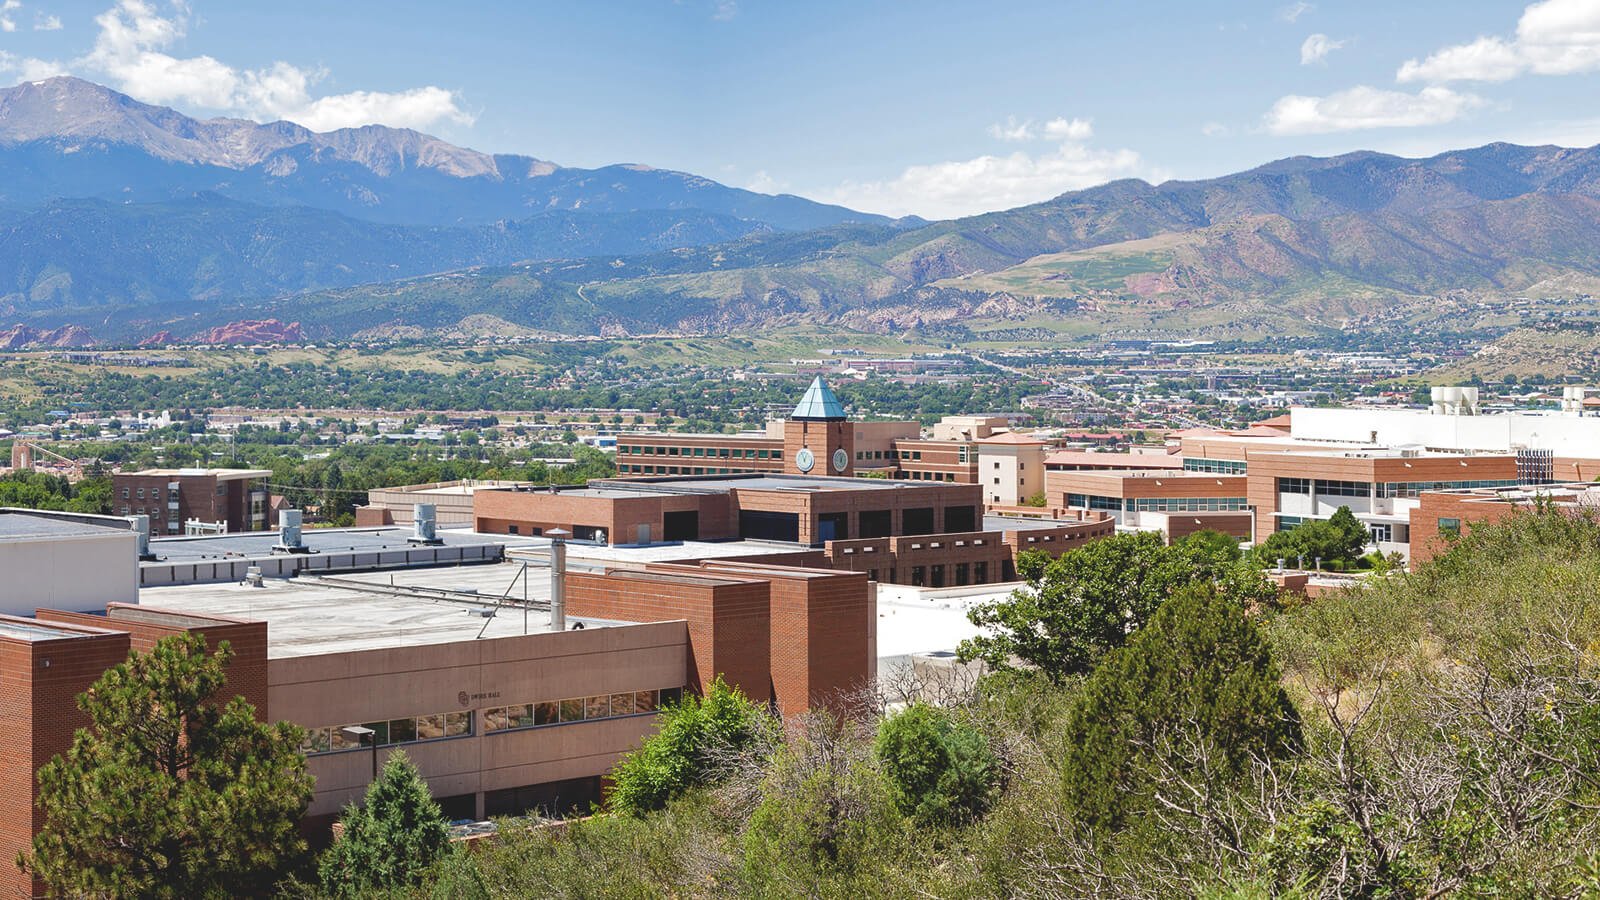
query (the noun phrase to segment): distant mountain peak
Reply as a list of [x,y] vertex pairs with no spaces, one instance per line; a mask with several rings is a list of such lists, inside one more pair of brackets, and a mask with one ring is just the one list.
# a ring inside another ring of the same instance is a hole
[[72,76],[58,76],[0,91],[0,144],[20,144],[38,141],[93,141],[136,148],[164,161],[242,169],[265,163],[276,154],[300,148],[328,158],[360,164],[383,176],[407,168],[431,169],[458,178],[499,176],[494,157],[409,129],[372,125],[319,133],[285,120],[263,124],[236,118],[195,119],[171,109],[147,104],[107,87]]

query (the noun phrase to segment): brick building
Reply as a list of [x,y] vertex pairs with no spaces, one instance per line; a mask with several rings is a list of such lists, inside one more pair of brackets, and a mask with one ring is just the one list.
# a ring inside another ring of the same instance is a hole
[[[603,776],[653,728],[655,709],[687,690],[702,690],[717,675],[787,717],[822,705],[846,712],[845,695],[866,685],[876,669],[876,606],[866,573],[735,558],[615,566],[564,575],[564,615],[551,613],[551,574],[504,561],[479,565],[369,570],[357,559],[318,578],[210,581],[206,567],[179,563],[194,538],[153,541],[162,583],[139,591],[138,603],[37,610],[32,618],[0,615],[0,717],[6,725],[5,754],[0,757],[0,852],[11,861],[39,827],[33,780],[38,767],[68,748],[74,730],[88,724],[73,699],[132,649],[147,650],[164,635],[196,630],[213,645],[226,639],[235,653],[224,694],[243,694],[264,718],[289,720],[307,729],[307,765],[316,782],[307,825],[318,831],[363,791],[391,749],[405,749],[450,817],[469,818],[584,807],[602,798]],[[231,541],[246,558],[264,536],[239,534],[204,539],[203,553],[222,552]],[[37,887],[18,870],[6,868],[11,892],[24,895]],[[373,733],[369,744],[345,730],[357,726]]]
[[490,534],[540,535],[558,526],[580,539],[615,544],[647,544],[659,541],[764,540],[819,546],[830,540],[977,530],[982,512],[982,491],[978,485],[791,475],[736,475],[728,476],[598,480],[581,487],[534,488],[478,491],[474,496],[475,529]]
[[148,515],[153,536],[185,534],[185,525],[192,520],[208,524],[221,523],[226,532],[257,531],[273,527],[268,515],[268,495],[264,482],[273,474],[268,470],[182,468],[113,474],[113,510],[121,515]]
[[623,477],[675,475],[716,475],[762,473],[835,476],[868,475],[898,480],[977,484],[979,441],[992,435],[1007,420],[993,417],[949,417],[934,427],[932,438],[924,438],[919,423],[906,421],[862,422],[849,420],[843,405],[818,375],[787,420],[770,422],[764,431],[731,435],[709,434],[640,433],[618,436],[617,471]]

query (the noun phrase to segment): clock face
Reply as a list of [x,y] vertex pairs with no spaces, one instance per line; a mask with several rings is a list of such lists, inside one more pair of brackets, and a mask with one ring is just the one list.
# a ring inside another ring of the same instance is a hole
[[810,449],[802,447],[795,455],[795,464],[799,471],[803,473],[808,473],[813,469],[815,462],[814,455]]
[[842,448],[837,448],[832,456],[832,464],[835,471],[841,473],[847,469],[850,461],[849,455],[846,450]]

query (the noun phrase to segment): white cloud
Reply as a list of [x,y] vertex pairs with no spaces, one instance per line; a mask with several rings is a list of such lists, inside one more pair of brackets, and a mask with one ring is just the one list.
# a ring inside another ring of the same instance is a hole
[[1020,142],[1034,140],[1037,136],[1034,126],[1034,122],[1030,119],[1019,123],[1014,116],[1008,116],[1004,124],[997,123],[989,125],[988,132],[994,139],[1010,142]]
[[328,74],[320,69],[306,69],[281,61],[263,69],[239,70],[208,55],[181,58],[163,52],[185,35],[188,7],[174,2],[172,15],[162,15],[149,0],[118,0],[117,4],[94,19],[99,29],[93,48],[73,65],[105,77],[117,88],[143,101],[160,104],[180,104],[262,120],[287,119],[317,131],[379,123],[399,127],[426,128],[444,122],[471,123],[454,92],[433,85],[396,92],[357,91],[313,98],[312,86]]
[[1363,85],[1323,97],[1291,95],[1280,98],[1266,115],[1265,126],[1268,132],[1277,135],[1305,135],[1367,129],[1435,125],[1452,121],[1485,102],[1478,96],[1435,86],[1425,88],[1416,94],[1372,88]]
[[1483,36],[1469,43],[1446,47],[1421,60],[1407,60],[1397,72],[1397,81],[1436,83],[1461,80],[1502,81],[1527,73],[1550,75],[1566,75],[1600,70],[1600,4],[1590,0],[1546,0],[1526,6],[1518,22],[1515,36],[1509,40],[1498,36]]
[[1015,207],[1046,200],[1067,191],[1081,189],[1123,177],[1157,177],[1132,149],[1102,150],[1067,141],[1051,152],[1033,155],[1019,151],[1005,156],[986,155],[971,159],[912,166],[890,181],[850,182],[817,198],[863,210],[897,216],[914,214],[932,218],[950,218]]
[[0,4],[0,31],[13,32],[17,31],[17,23],[12,13],[22,8],[21,0],[3,0]]
[[1005,123],[990,124],[987,131],[994,139],[1009,142],[1023,142],[1036,140],[1041,138],[1056,141],[1082,141],[1092,137],[1092,124],[1086,119],[1057,117],[1049,120],[1041,127],[1036,127],[1034,120],[1030,119],[1019,122],[1014,116],[1008,116]]
[[63,26],[62,20],[57,15],[48,15],[40,14],[36,19],[33,28],[36,31],[52,31],[61,30]]
[[739,12],[737,0],[719,0],[715,3],[712,15],[712,19],[716,21],[729,21],[736,17]]
[[1221,137],[1228,136],[1232,133],[1229,127],[1219,122],[1212,121],[1204,124],[1201,129],[1202,136],[1211,137]]
[[1278,12],[1279,19],[1285,22],[1292,23],[1296,22],[1301,16],[1314,10],[1314,4],[1301,0],[1288,6],[1281,8]]
[[1084,141],[1092,137],[1093,131],[1090,121],[1082,119],[1069,119],[1058,117],[1046,122],[1043,131],[1045,137],[1056,140]]
[[765,194],[776,194],[788,192],[790,187],[788,182],[777,179],[764,170],[758,170],[745,186],[747,190]]
[[1302,44],[1300,50],[1301,65],[1308,65],[1324,62],[1327,56],[1334,51],[1340,49],[1346,45],[1344,41],[1331,39],[1325,34],[1318,33],[1308,36]]
[[28,57],[19,57],[4,51],[0,51],[0,72],[16,74],[18,81],[26,82],[43,80],[58,75],[67,74],[67,68],[59,62]]

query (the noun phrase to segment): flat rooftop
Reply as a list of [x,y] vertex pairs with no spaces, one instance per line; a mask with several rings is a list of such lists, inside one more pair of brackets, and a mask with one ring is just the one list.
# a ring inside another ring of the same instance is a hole
[[747,475],[695,476],[670,476],[663,478],[639,478],[598,480],[590,483],[590,489],[620,489],[656,493],[706,492],[719,493],[735,490],[821,492],[828,491],[918,491],[950,486],[954,483],[909,481],[884,479],[775,474],[752,474]]
[[125,472],[120,474],[133,476],[176,477],[215,476],[219,481],[269,478],[273,474],[271,470],[252,469],[202,468],[158,469],[149,469],[133,472]]
[[28,642],[77,638],[88,636],[85,631],[29,621],[23,621],[13,618],[0,618],[0,638],[6,638]]
[[67,537],[103,535],[131,532],[131,526],[127,520],[115,517],[10,508],[0,508],[0,542],[28,541]]
[[[268,656],[272,659],[498,638],[549,631],[549,569],[529,565],[526,588],[529,605],[524,615],[522,563],[504,563],[264,580],[260,588],[235,583],[146,587],[140,591],[140,605],[182,614],[268,622]],[[581,621],[586,628],[625,624],[617,621],[568,616],[568,628]],[[487,608],[496,611],[491,618],[474,614]]]
[[1093,522],[1076,519],[1031,518],[1016,516],[984,515],[981,530],[986,531],[1020,531],[1054,529],[1066,526],[1093,524]]
[[[151,540],[150,548],[158,563],[191,562],[273,556],[273,547],[280,543],[280,533],[274,530],[201,536],[157,538]],[[302,543],[314,552],[366,552],[409,548],[412,529],[403,525],[361,528],[306,529],[302,531]],[[496,536],[440,530],[437,536],[448,546],[522,543],[514,536]]]

